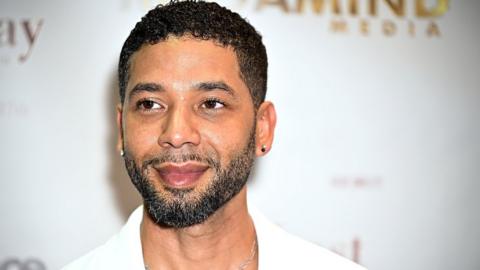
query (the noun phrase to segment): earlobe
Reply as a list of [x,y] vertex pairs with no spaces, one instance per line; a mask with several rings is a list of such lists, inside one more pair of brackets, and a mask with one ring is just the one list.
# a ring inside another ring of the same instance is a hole
[[266,152],[266,147],[267,147],[264,143],[261,147],[261,152],[264,153]]
[[256,136],[256,140],[257,144],[256,149],[256,156],[262,156],[269,152],[272,146],[274,136],[274,132],[276,124],[276,112],[273,103],[267,101],[262,103],[257,111],[257,115]]

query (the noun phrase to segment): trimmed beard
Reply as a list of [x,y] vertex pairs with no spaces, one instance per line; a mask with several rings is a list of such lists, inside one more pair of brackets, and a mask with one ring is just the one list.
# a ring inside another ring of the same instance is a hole
[[[222,167],[220,163],[218,155],[213,153],[201,154],[192,150],[187,153],[183,153],[175,155],[167,151],[143,162],[142,167],[138,167],[126,148],[124,159],[126,168],[132,182],[143,198],[145,208],[152,219],[157,225],[161,226],[177,228],[183,228],[202,223],[215,212],[239,193],[246,183],[252,167],[253,167],[255,154],[255,128],[252,128],[248,141],[243,149],[232,154],[230,162],[226,166]],[[164,186],[164,193],[170,194],[167,196],[157,191],[148,176],[149,169],[153,169],[151,165],[160,165],[161,163],[168,162],[178,163],[188,161],[195,161],[208,164],[215,174],[207,185],[206,189],[202,191],[198,191],[194,188],[184,189],[178,189]]]

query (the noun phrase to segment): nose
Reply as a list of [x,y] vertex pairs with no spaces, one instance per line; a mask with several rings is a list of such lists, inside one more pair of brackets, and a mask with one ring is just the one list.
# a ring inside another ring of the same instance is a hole
[[200,135],[198,131],[197,126],[195,122],[193,112],[183,106],[179,105],[179,106],[173,108],[169,111],[164,123],[162,125],[162,131],[158,139],[158,142],[161,147],[168,148],[180,148],[186,145],[192,145],[197,146],[200,142]]

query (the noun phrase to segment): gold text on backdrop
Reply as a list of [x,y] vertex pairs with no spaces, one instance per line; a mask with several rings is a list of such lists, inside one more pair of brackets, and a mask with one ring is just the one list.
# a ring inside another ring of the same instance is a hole
[[[347,33],[357,24],[358,33],[365,35],[369,35],[373,29],[377,29],[385,36],[392,36],[398,33],[401,29],[410,36],[416,36],[418,29],[424,30],[425,35],[429,37],[440,37],[440,29],[437,23],[433,20],[445,14],[449,8],[449,0],[437,0],[432,6],[432,1],[420,0],[367,0],[363,1],[357,0],[263,0],[252,0],[256,2],[255,9],[259,12],[269,9],[278,9],[288,14],[302,14],[310,12],[316,15],[333,15],[329,27],[331,32],[336,33]],[[387,10],[386,14],[379,14],[383,10]],[[426,19],[430,20],[426,24],[422,21]],[[423,24],[419,25],[419,20]],[[383,17],[378,20],[380,15]],[[239,0],[244,2],[247,0]]]

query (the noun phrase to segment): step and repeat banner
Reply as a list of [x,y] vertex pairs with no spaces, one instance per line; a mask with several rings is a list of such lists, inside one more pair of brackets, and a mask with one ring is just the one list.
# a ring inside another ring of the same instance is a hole
[[[480,178],[480,1],[459,0],[223,0],[219,2],[246,17],[263,35],[270,61],[267,97],[275,103],[278,113],[278,126],[272,151],[257,163],[249,184],[249,200],[275,222],[290,232],[330,249],[374,270],[452,270],[480,270]],[[125,173],[121,159],[116,151],[115,105],[118,101],[115,70],[120,49],[130,30],[146,11],[161,2],[157,0],[58,1],[0,0],[0,270],[54,270],[104,242],[119,229],[140,200]]]

